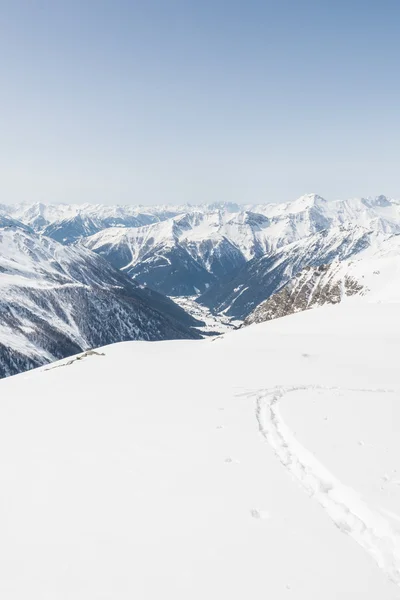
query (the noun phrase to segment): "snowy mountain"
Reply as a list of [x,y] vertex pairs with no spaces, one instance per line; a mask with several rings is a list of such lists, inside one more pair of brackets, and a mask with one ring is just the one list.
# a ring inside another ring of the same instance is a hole
[[218,280],[239,270],[247,261],[276,251],[282,247],[326,230],[335,230],[345,222],[364,227],[367,223],[376,232],[400,232],[400,213],[397,205],[388,204],[392,211],[388,211],[381,198],[368,209],[365,203],[353,201],[349,203],[330,203],[315,195],[308,195],[288,205],[255,207],[253,211],[244,207],[240,212],[229,212],[224,209],[211,210],[207,207],[175,216],[169,219],[146,226],[125,229],[109,228],[83,240],[83,244],[106,258],[118,268],[122,269],[133,278],[169,295],[191,295],[202,292],[215,285],[218,289]]
[[64,244],[71,244],[77,241],[109,228],[139,227],[145,224],[151,223],[156,221],[157,217],[153,215],[143,214],[118,214],[118,212],[109,214],[102,214],[103,210],[98,213],[94,210],[91,216],[80,212],[72,217],[55,221],[47,225],[41,232],[45,235],[54,239]]
[[68,245],[73,243],[80,239],[87,237],[102,230],[103,226],[102,222],[97,219],[93,219],[89,217],[79,214],[70,218],[57,221],[46,226],[43,230],[43,235],[51,238],[63,244]]
[[383,233],[400,233],[400,205],[398,201],[388,199],[384,196],[379,196],[375,198],[358,198],[343,200],[328,201],[315,194],[309,194],[287,204],[273,205],[266,205],[264,213],[271,221],[273,225],[270,230],[270,236],[273,240],[272,246],[276,248],[291,242],[308,236],[319,231],[333,227],[346,226],[350,224]]
[[83,242],[85,246],[107,258],[115,266],[121,269],[134,279],[168,295],[192,295],[205,290],[220,277],[240,267],[255,253],[265,252],[265,245],[258,246],[256,228],[247,222],[247,214],[243,214],[239,221],[236,214],[215,211],[210,213],[193,212],[144,227],[124,229],[110,228],[88,238]]
[[256,258],[248,262],[237,272],[232,275],[222,279],[215,285],[199,297],[198,301],[216,312],[221,312],[236,319],[244,319],[259,304],[274,294],[285,284],[307,266],[318,266],[330,263],[335,260],[345,260],[371,246],[378,247],[388,237],[383,234],[376,233],[360,227],[335,227],[310,236],[282,247],[276,251],[264,255],[260,258]]
[[400,235],[392,235],[381,241],[379,245],[371,245],[357,253],[354,259],[341,262],[337,259],[329,264],[322,264],[317,267],[308,266],[292,278],[266,300],[257,306],[244,321],[244,325],[259,323],[326,304],[336,304],[355,296],[354,300],[368,302],[400,302]]
[[342,301],[346,297],[363,293],[365,289],[362,283],[345,272],[342,265],[336,262],[330,265],[323,264],[317,267],[306,267],[298,274],[289,280],[278,292],[274,293],[266,300],[260,303],[246,318],[242,324],[245,326],[270,320],[326,304],[336,304]]
[[2,489],[0,519],[0,596],[12,600],[51,598],[186,600],[252,599],[400,600],[399,466],[400,441],[396,424],[400,419],[398,352],[400,333],[399,304],[368,303],[324,307],[232,332],[213,340],[118,344],[0,381],[0,485]]
[[[106,258],[115,266],[123,270],[132,278],[165,294],[173,296],[188,296],[205,293],[206,303],[214,310],[216,305],[207,303],[209,295],[217,295],[222,280],[237,273],[248,261],[278,252],[280,248],[328,230],[336,231],[342,227],[358,227],[383,234],[400,233],[400,205],[381,196],[374,199],[355,199],[343,201],[327,201],[315,194],[308,194],[291,203],[282,205],[232,206],[203,206],[192,209],[178,206],[175,213],[153,207],[153,217],[158,221],[139,226],[121,227],[122,222],[116,227],[105,227],[101,223],[88,229],[88,233],[98,229],[95,234],[87,237],[78,227],[74,235],[65,233],[64,240],[81,239],[83,244]],[[243,318],[242,313],[232,316]],[[125,220],[125,225],[131,225]]]
[[129,205],[75,204],[42,204],[0,205],[0,213],[9,215],[41,231],[48,225],[80,215],[95,220],[103,221],[104,227],[121,226],[132,226],[128,220],[135,218],[143,225],[166,220],[177,216],[198,212],[205,214],[219,212],[228,220],[236,215],[251,213],[264,216],[269,222],[270,231],[268,236],[273,248],[294,241],[293,236],[304,237],[331,226],[345,225],[351,222],[366,228],[372,228],[389,233],[399,232],[400,208],[399,201],[380,196],[373,198],[357,198],[342,200],[326,200],[316,194],[307,194],[291,202],[276,204],[271,203],[252,205],[243,205],[224,203],[198,205],[194,207],[190,205],[161,205],[151,206]]
[[158,206],[47,205],[1,206],[0,214],[19,219],[39,232],[66,245],[78,243],[98,254],[139,284],[145,285],[168,296],[199,296],[199,302],[211,311],[237,319],[245,319],[258,304],[270,297],[306,266],[313,267],[354,256],[367,244],[376,247],[389,236],[400,233],[400,203],[383,197],[328,201],[315,194],[309,194],[287,204],[243,205]]
[[[9,205],[0,205],[0,214],[9,215],[32,227],[35,231],[42,232],[51,224],[56,231],[61,231],[64,226],[70,229],[70,221],[79,216],[84,222],[87,218],[101,224],[101,228],[117,226],[136,226],[148,224],[169,218],[183,211],[182,207],[173,207],[159,206],[155,207],[92,204],[48,204],[37,203],[33,204]],[[80,224],[78,219],[77,224],[79,230]],[[81,236],[77,235],[77,239]]]
[[201,337],[193,327],[201,324],[173,302],[151,290],[139,287],[103,259],[85,248],[64,246],[48,238],[40,236],[27,226],[6,218],[0,218],[0,377],[12,374],[97,346],[116,341],[135,339],[151,340]]

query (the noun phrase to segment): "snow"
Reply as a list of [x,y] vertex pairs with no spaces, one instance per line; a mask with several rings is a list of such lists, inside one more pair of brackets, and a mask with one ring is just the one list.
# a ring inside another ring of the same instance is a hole
[[91,599],[172,598],[176,600],[311,599],[386,600],[399,599],[399,556],[398,463],[400,444],[397,430],[400,383],[397,351],[400,340],[399,304],[351,303],[317,309],[199,341],[157,342],[128,342],[109,346],[75,360],[68,360],[0,381],[0,595],[8,600],[58,598]]
[[[328,201],[315,194],[308,194],[292,202],[285,204],[246,205],[233,207],[216,206],[180,207],[173,211],[158,212],[153,206],[155,220],[140,227],[110,227],[83,239],[82,243],[90,249],[111,259],[133,277],[139,277],[150,271],[159,268],[159,255],[166,257],[171,250],[178,248],[187,254],[209,273],[218,277],[231,273],[252,259],[288,252],[301,254],[309,250],[307,245],[318,243],[322,238],[322,233],[327,232],[326,242],[330,241],[333,253],[344,237],[350,238],[353,234],[355,250],[361,237],[377,248],[385,237],[398,235],[400,231],[400,204],[381,196],[374,199],[356,199]],[[180,258],[175,266],[177,271],[185,269],[185,261]],[[176,292],[165,283],[165,289],[159,290],[168,294]],[[204,291],[204,282],[196,287]],[[145,273],[139,269],[146,262]],[[228,306],[221,306],[220,311],[225,310]]]
[[364,287],[358,296],[347,297],[343,296],[342,301],[347,303],[374,302],[396,303],[400,302],[400,236],[396,235],[382,239],[378,236],[369,247],[356,254],[353,260],[335,261],[325,275],[325,280],[342,281],[346,277],[351,277]]
[[87,238],[84,242],[85,246],[95,251],[101,251],[106,247],[117,248],[122,245],[126,245],[130,249],[131,259],[124,267],[125,269],[139,263],[151,251],[159,247],[170,248],[178,244],[188,249],[189,253],[207,269],[211,267],[203,256],[204,251],[202,247],[205,241],[209,240],[215,249],[214,251],[218,251],[218,246],[226,240],[230,241],[247,260],[254,256],[254,246],[257,240],[266,251],[265,234],[255,233],[250,226],[235,221],[236,215],[227,214],[217,211],[208,213],[195,212],[177,216],[173,218],[146,226],[121,229],[115,227],[106,229]]
[[209,335],[210,334],[218,335],[240,326],[241,322],[233,320],[221,314],[212,314],[208,308],[196,302],[196,296],[173,296],[171,299],[194,317],[204,322],[204,326],[199,328],[199,330]]
[[[0,381],[0,596],[8,600],[172,598],[176,600],[308,599],[400,599],[400,443],[397,424],[400,418],[398,352],[400,337],[400,203],[384,198],[327,201],[312,193],[283,205],[176,207],[132,207],[89,205],[26,205],[0,208],[40,232],[47,225],[82,216],[83,224],[122,219],[84,242],[97,251],[126,244],[128,266],[157,258],[169,262],[168,249],[179,243],[208,270],[216,256],[237,252],[247,259],[282,247],[276,263],[292,255],[284,274],[290,277],[297,261],[315,258],[317,250],[344,260],[334,262],[323,277],[340,282],[349,276],[363,285],[359,295],[345,298],[340,306],[327,306],[232,332],[229,317],[214,315],[191,297],[173,299],[206,324],[203,331],[221,335],[200,341],[119,343]],[[35,290],[67,290],[87,285],[73,275],[92,255],[78,246],[66,248],[4,217],[0,238],[0,287],[3,303],[17,303],[23,309],[20,328],[0,325],[0,342],[22,354],[34,357],[39,350],[26,336],[35,333],[35,323],[23,315],[31,310],[74,339],[81,339],[68,304],[63,307],[64,319],[33,306],[30,294]],[[137,218],[141,227],[121,227],[128,218]],[[233,288],[238,297],[250,290],[245,283]],[[43,360],[53,356],[44,349]]]
[[[283,204],[270,203],[254,205],[215,204],[170,206],[162,205],[155,206],[82,204],[42,204],[0,205],[0,214],[7,214],[39,230],[43,229],[49,224],[60,223],[79,216],[85,221],[92,220],[97,223],[116,221],[114,227],[104,226],[113,229],[112,235],[118,238],[118,231],[126,220],[127,225],[133,217],[145,227],[157,226],[152,229],[158,239],[171,239],[174,223],[180,230],[179,237],[199,245],[204,239],[225,237],[241,249],[248,259],[254,254],[254,241],[265,249],[274,248],[294,241],[321,229],[321,225],[335,227],[349,223],[384,233],[400,233],[400,205],[398,201],[380,196],[376,198],[354,198],[343,200],[326,200],[315,194],[307,194],[293,201]],[[257,227],[248,223],[252,214],[257,218]],[[163,221],[166,227],[157,228]]]
[[[343,484],[334,476],[316,459],[314,455],[300,444],[282,419],[277,405],[279,401],[291,392],[307,391],[312,394],[316,389],[330,395],[336,392],[358,392],[364,397],[367,393],[392,394],[392,390],[355,389],[317,388],[313,385],[288,388],[279,388],[260,394],[258,401],[258,418],[261,431],[286,469],[302,483],[308,494],[322,506],[338,528],[352,537],[375,559],[379,567],[383,569],[394,583],[400,586],[400,534],[384,515],[387,511],[373,509],[351,488]],[[375,400],[379,402],[379,397]]]

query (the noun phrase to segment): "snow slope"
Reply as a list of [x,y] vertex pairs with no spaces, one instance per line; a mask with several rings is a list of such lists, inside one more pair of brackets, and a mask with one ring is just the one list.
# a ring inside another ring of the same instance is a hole
[[400,419],[398,353],[400,334],[399,304],[368,304],[355,307],[342,305],[325,307],[200,341],[132,342],[109,346],[79,360],[69,360],[0,381],[0,595],[8,600],[42,600],[46,598],[180,600],[260,599],[399,600],[400,536],[398,470],[400,447],[397,424]]

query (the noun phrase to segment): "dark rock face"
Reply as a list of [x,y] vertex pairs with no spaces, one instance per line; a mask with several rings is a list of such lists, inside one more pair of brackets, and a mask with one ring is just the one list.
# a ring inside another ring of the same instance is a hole
[[101,230],[100,226],[88,217],[84,218],[80,215],[72,218],[50,224],[44,229],[43,233],[44,235],[53,239],[62,244],[70,244],[81,238],[94,234]]
[[[127,288],[113,291],[94,286],[90,289],[83,287],[63,288],[56,291],[42,291],[20,288],[19,292],[33,308],[22,307],[18,300],[4,304],[0,300],[0,324],[6,326],[24,339],[27,346],[37,350],[30,356],[0,345],[0,378],[48,362],[49,358],[60,359],[87,349],[122,341],[137,340],[193,339],[202,337],[191,326],[199,324],[172,302],[170,306],[154,297],[146,294],[136,294],[134,290]],[[49,319],[43,318],[43,314],[49,315]]]
[[214,281],[236,270],[245,264],[247,261],[240,249],[227,239],[224,238],[216,244],[210,239],[203,240],[200,244],[196,245],[189,242],[186,245],[186,251],[212,275]]
[[245,319],[243,326],[266,321],[327,304],[338,304],[344,296],[350,296],[362,293],[364,288],[357,280],[347,275],[340,279],[335,276],[338,266],[326,265],[321,265],[315,268],[307,267],[291,280],[279,291],[263,302]]
[[204,292],[220,278],[245,264],[246,260],[241,251],[227,239],[222,239],[217,244],[210,240],[204,240],[197,244],[189,242],[181,245],[178,241],[172,245],[153,245],[153,241],[150,237],[140,250],[140,258],[132,264],[132,253],[128,239],[123,238],[119,244],[113,244],[106,242],[94,251],[107,259],[113,266],[119,269],[138,283],[143,284],[163,294],[170,296],[188,296],[197,295]]
[[[178,246],[168,249],[161,249],[159,255],[156,249],[143,258],[139,264],[123,269],[125,273],[137,282],[145,285],[165,295],[176,296],[195,295],[205,290],[217,279],[210,273],[183,248]],[[117,256],[120,260],[121,255]]]
[[80,214],[70,218],[54,222],[41,229],[43,234],[63,244],[71,244],[81,239],[95,234],[105,229],[113,227],[139,227],[149,219],[126,215],[127,216],[121,217],[93,218]]

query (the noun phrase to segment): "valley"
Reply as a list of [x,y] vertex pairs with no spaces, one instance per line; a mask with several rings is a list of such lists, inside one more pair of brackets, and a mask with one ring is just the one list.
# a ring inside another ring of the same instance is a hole
[[3,335],[0,339],[0,376],[10,375],[102,344],[128,340],[187,338],[221,334],[227,330],[331,303],[399,300],[398,274],[400,267],[400,202],[383,197],[329,201],[316,194],[309,194],[286,204],[243,205],[233,204],[165,206],[67,205],[0,205],[0,282],[4,303],[0,318]]

